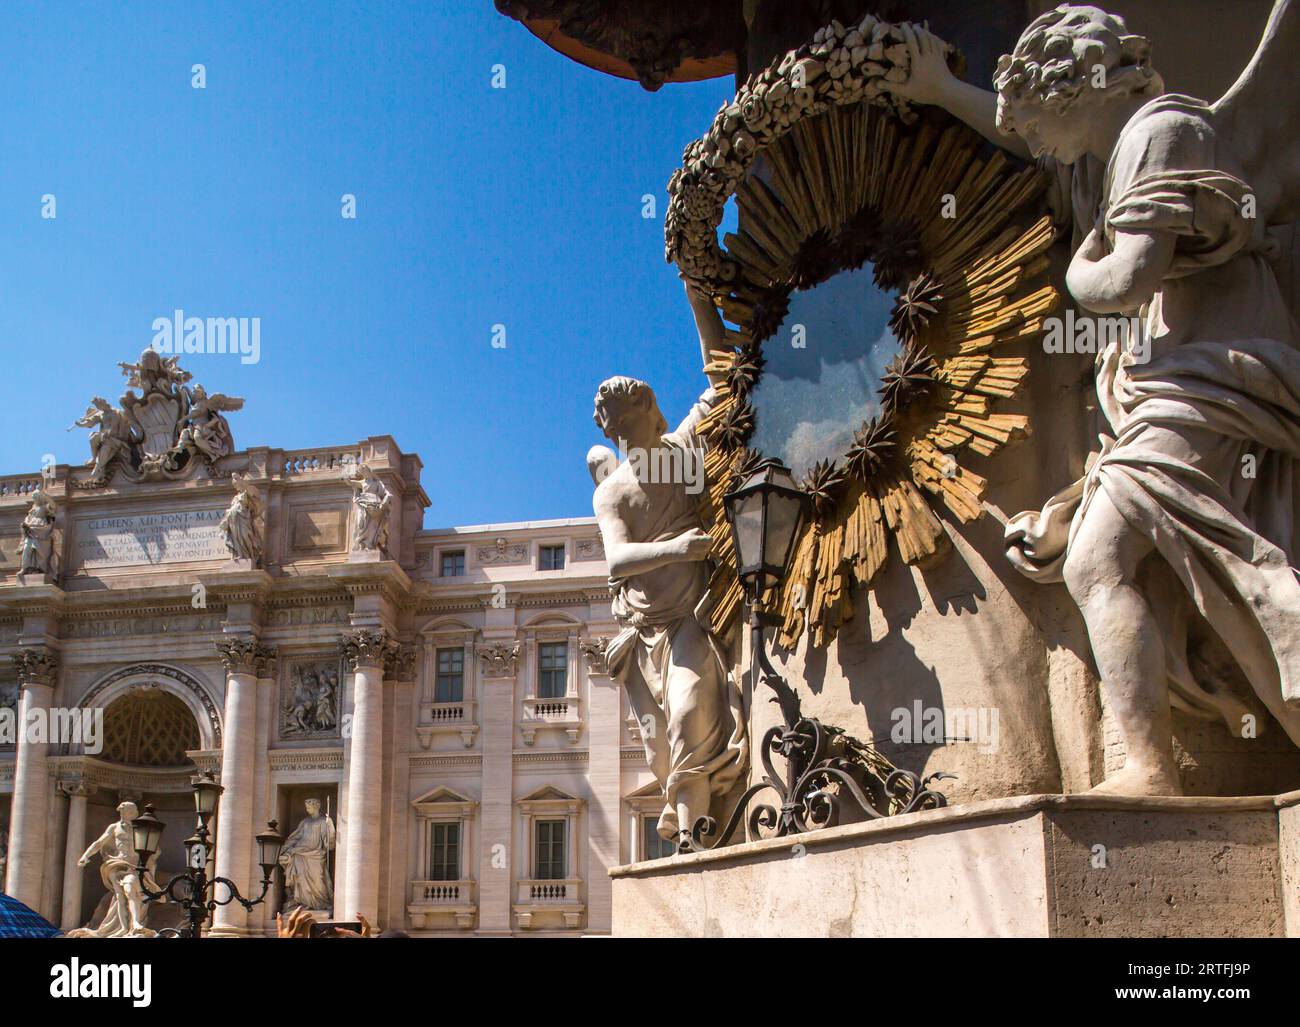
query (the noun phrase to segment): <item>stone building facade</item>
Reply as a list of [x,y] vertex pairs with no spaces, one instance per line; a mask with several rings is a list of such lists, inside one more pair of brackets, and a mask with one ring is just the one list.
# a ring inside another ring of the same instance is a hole
[[[196,768],[214,771],[223,786],[213,870],[255,896],[260,884],[253,837],[272,818],[288,836],[313,797],[338,825],[330,866],[336,919],[362,914],[383,927],[430,934],[603,933],[611,928],[609,866],[658,854],[651,824],[661,802],[625,700],[604,670],[604,644],[613,633],[603,549],[592,518],[426,530],[420,459],[381,435],[350,446],[291,451],[255,447],[192,463],[188,473],[150,474],[148,455],[124,454],[106,484],[88,484],[85,468],[53,465],[40,474],[0,477],[0,699],[24,725],[45,712],[102,711],[102,735],[19,732],[0,747],[0,839],[7,839],[5,890],[67,929],[100,922],[108,899],[94,860],[83,869],[77,860],[127,800],[152,804],[166,826],[159,879],[183,867],[182,842],[193,828],[190,782]],[[275,912],[288,902],[279,871],[271,898],[248,914],[236,903],[216,911],[212,934],[273,934]],[[257,497],[259,555],[234,558],[222,519],[238,494],[251,488]],[[356,469],[365,469],[390,497],[378,546],[368,549],[358,535],[371,527],[358,511]],[[22,555],[38,492],[54,509],[49,566],[33,567]],[[154,905],[150,925],[168,922],[167,907]]]

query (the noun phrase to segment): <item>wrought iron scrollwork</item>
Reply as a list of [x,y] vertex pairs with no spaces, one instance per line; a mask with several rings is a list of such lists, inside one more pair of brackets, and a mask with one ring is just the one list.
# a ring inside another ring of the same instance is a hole
[[[870,745],[850,736],[841,729],[803,716],[798,696],[771,664],[764,643],[764,629],[772,620],[761,608],[751,614],[751,635],[756,677],[773,691],[772,701],[780,706],[785,723],[768,729],[759,748],[765,776],[743,792],[721,830],[713,817],[700,817],[679,844],[679,852],[704,851],[726,845],[745,819],[750,839],[790,836],[841,823],[846,817],[878,819],[946,806],[946,796],[930,787],[933,781],[956,776],[942,771],[923,778],[913,772],[896,767]],[[760,794],[774,791],[780,805],[768,802],[750,806]],[[778,754],[785,763],[785,774],[778,773],[772,760]]]

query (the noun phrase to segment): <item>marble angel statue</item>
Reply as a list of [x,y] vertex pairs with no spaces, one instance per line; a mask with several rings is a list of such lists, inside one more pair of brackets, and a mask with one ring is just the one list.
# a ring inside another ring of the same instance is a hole
[[78,427],[93,429],[89,441],[92,455],[86,464],[92,468],[90,477],[91,481],[106,481],[116,461],[129,455],[133,447],[144,442],[144,432],[131,414],[131,407],[136,398],[133,393],[127,393],[122,399],[122,409],[115,408],[104,398],[96,396],[82,417],[76,420],[68,430]]
[[1214,103],[1165,92],[1147,40],[1129,32],[1123,20],[1094,7],[1062,6],[1037,18],[998,65],[993,94],[953,78],[929,32],[909,28],[910,78],[892,89],[915,102],[939,104],[1012,153],[1035,158],[1054,179],[1053,210],[1074,235],[1067,284],[1076,304],[1095,315],[1138,318],[1142,354],[1122,336],[1097,356],[1096,385],[1107,427],[1084,478],[1008,524],[1006,554],[1019,571],[1036,581],[1063,581],[1083,616],[1105,695],[1125,737],[1126,764],[1095,789],[1125,795],[1181,793],[1171,742],[1171,706],[1207,719],[1220,718],[1239,736],[1254,718],[1228,682],[1188,658],[1190,632],[1208,627],[1230,655],[1254,693],[1293,741],[1300,745],[1300,522],[1295,518],[1300,491],[1300,361],[1295,324],[1270,261],[1270,229],[1300,215],[1300,94],[1294,72],[1300,29],[1296,0],[1278,0],[1257,54],[1228,93]]
[[190,394],[189,409],[183,420],[176,449],[197,451],[209,462],[213,462],[231,453],[234,449],[233,437],[225,413],[240,410],[244,405],[243,398],[229,397],[221,393],[208,394],[202,385],[196,385]]

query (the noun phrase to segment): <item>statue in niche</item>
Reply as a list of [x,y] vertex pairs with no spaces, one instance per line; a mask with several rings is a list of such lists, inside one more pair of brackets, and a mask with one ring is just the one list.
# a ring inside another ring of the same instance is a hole
[[339,682],[337,670],[327,664],[293,668],[289,696],[283,710],[281,736],[285,738],[327,736],[335,733],[338,726],[338,690]]
[[55,545],[57,509],[53,499],[39,488],[32,496],[31,504],[21,526],[21,540],[18,552],[20,575],[29,574],[45,575],[56,577],[58,573]]
[[89,408],[68,430],[77,427],[94,429],[90,437],[91,458],[86,463],[92,468],[90,476],[92,481],[107,481],[117,460],[129,456],[134,447],[143,443],[145,435],[130,411],[137,397],[128,391],[121,399],[122,409],[115,408],[101,396],[93,397]]
[[333,906],[333,887],[328,868],[329,854],[336,846],[336,831],[332,819],[323,812],[320,799],[310,798],[305,801],[306,815],[292,831],[281,850],[279,862],[284,871],[286,894],[283,911],[301,908],[316,911],[330,911]]
[[[145,927],[145,899],[137,872],[137,857],[134,851],[131,824],[138,814],[136,804],[126,801],[118,805],[119,820],[109,825],[102,835],[88,847],[77,863],[79,867],[86,867],[95,853],[101,857],[101,877],[112,899],[107,915],[98,928],[82,928],[69,932],[69,937],[99,937],[104,938],[153,937],[155,932]],[[155,878],[158,855],[155,851],[146,867],[144,883],[153,891],[160,890]]]
[[264,511],[259,490],[246,478],[234,473],[231,480],[237,492],[219,524],[226,546],[233,560],[250,560],[254,567],[260,566],[263,557]]
[[1293,61],[1300,44],[1300,15],[1291,0],[1278,0],[1258,53],[1233,88],[1215,104],[1164,92],[1146,38],[1129,33],[1123,20],[1093,7],[1062,6],[1037,18],[998,66],[995,95],[954,79],[927,31],[909,28],[910,78],[891,87],[909,100],[939,104],[1015,154],[1035,157],[1055,179],[1054,207],[1074,236],[1067,285],[1076,302],[1092,314],[1136,319],[1139,333],[1113,333],[1097,360],[1096,387],[1109,428],[1089,460],[1085,477],[1007,526],[1007,555],[1019,571],[1037,581],[1063,581],[1083,614],[1102,685],[1126,742],[1126,765],[1093,790],[1128,795],[1181,793],[1172,747],[1171,705],[1202,718],[1222,718],[1237,736],[1254,721],[1229,681],[1189,659],[1188,640],[1196,617],[1216,635],[1261,701],[1293,741],[1300,745],[1300,521],[1295,517],[1300,490],[1300,360],[1294,326],[1272,266],[1270,228],[1300,214],[1300,166]]
[[353,504],[353,540],[352,547],[354,551],[382,551],[386,549],[389,535],[388,523],[392,504],[392,493],[375,475],[369,466],[361,464],[352,475],[345,469],[345,479],[354,491]]
[[[608,561],[613,612],[622,629],[606,650],[610,675],[625,686],[632,707],[642,725],[647,759],[666,797],[658,828],[661,837],[683,843],[697,819],[710,814],[712,804],[726,798],[748,770],[748,742],[740,690],[728,674],[718,641],[711,634],[704,605],[709,575],[706,561],[713,541],[701,524],[698,495],[689,494],[684,481],[640,481],[635,468],[655,464],[654,460],[618,459],[602,446],[588,455],[588,467],[597,483],[593,504]],[[675,431],[670,434],[649,384],[626,377],[612,377],[601,384],[596,395],[594,420],[621,453],[653,455],[664,449],[689,450],[688,457],[704,446],[696,426],[716,402],[712,383]],[[710,299],[687,288],[706,366],[710,361],[710,348],[723,349],[722,323]]]

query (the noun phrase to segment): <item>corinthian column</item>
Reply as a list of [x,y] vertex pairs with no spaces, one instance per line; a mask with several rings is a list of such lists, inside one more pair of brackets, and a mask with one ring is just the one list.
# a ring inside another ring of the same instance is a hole
[[384,667],[396,654],[397,646],[384,631],[363,629],[344,635],[341,641],[342,652],[354,677],[354,700],[347,788],[347,822],[344,840],[345,893],[335,910],[336,917],[350,920],[359,912],[372,923],[378,922],[382,787],[383,708]]
[[[225,694],[221,783],[223,788],[218,815],[216,855],[216,874],[232,881],[243,896],[250,897],[253,835],[254,773],[257,713],[257,679],[271,674],[266,666],[274,659],[274,650],[247,638],[230,638],[217,642],[216,647],[227,672]],[[247,932],[247,911],[236,901],[216,908],[211,935],[216,936],[238,936]]]
[[[32,741],[28,729],[29,721],[46,718],[58,676],[59,656],[54,650],[38,646],[25,648],[12,656],[16,669],[21,693],[18,712],[18,732],[5,892],[35,910],[40,910],[51,793],[51,785],[47,771],[48,741]],[[49,730],[43,730],[38,737],[47,739]]]

